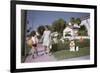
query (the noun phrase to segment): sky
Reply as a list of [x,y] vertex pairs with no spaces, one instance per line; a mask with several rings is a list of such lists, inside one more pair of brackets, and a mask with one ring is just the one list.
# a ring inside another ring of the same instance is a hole
[[32,29],[36,30],[37,27],[41,25],[50,25],[56,20],[60,18],[64,19],[66,22],[70,22],[69,21],[71,17],[79,18],[85,16],[89,16],[89,13],[85,13],[71,12],[63,12],[49,11],[42,11],[32,10],[28,10],[27,13],[27,21],[29,22],[27,26],[27,28],[32,27]]

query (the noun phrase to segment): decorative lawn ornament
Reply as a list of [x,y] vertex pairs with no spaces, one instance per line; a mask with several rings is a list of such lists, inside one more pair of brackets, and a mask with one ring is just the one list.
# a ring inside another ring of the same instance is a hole
[[76,51],[79,51],[79,46],[76,46]]
[[75,42],[72,40],[70,43],[70,51],[75,51]]

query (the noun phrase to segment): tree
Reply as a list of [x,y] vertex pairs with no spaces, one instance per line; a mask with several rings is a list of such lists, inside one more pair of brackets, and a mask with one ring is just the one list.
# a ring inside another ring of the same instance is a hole
[[71,24],[74,25],[75,23],[75,19],[76,18],[72,17],[70,19]]
[[85,26],[86,25],[81,25],[79,30],[78,35],[85,36],[89,35],[88,34],[87,30]]
[[64,29],[66,26],[66,21],[61,18],[57,20],[52,23],[52,29],[53,31],[57,31],[58,33],[62,33]]
[[75,23],[79,25],[81,24],[81,19],[80,18],[76,18]]
[[76,24],[80,25],[81,21],[81,19],[80,18],[76,18],[72,17],[71,19],[70,17],[70,21],[72,25]]

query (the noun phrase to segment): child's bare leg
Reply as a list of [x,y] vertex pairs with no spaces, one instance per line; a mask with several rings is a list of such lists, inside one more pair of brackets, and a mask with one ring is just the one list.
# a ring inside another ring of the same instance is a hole
[[38,57],[38,52],[37,48],[35,48],[35,52]]
[[35,58],[35,49],[36,48],[32,47],[32,58]]

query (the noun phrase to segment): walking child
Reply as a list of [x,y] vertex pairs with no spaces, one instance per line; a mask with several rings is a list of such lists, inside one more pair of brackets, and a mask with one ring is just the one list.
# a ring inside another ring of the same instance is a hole
[[38,37],[37,39],[36,32],[34,31],[32,31],[30,35],[31,35],[32,45],[31,54],[32,52],[32,56],[34,59],[37,55],[38,56],[37,46],[38,42]]

